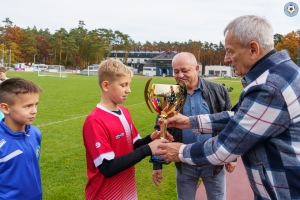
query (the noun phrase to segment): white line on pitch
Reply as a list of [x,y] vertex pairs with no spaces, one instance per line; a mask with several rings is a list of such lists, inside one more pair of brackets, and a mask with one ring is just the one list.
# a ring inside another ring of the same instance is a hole
[[130,107],[138,105],[145,104],[145,102],[141,102],[141,103],[134,104],[126,106],[124,107]]
[[[74,120],[82,118],[87,117],[87,115],[82,115],[84,116],[80,116],[68,119],[58,121],[54,122],[52,122],[45,124],[36,125],[36,127],[43,127],[51,125],[65,122]],[[143,104],[146,102],[142,102],[140,103],[134,104],[126,106],[128,109],[128,107],[132,107],[138,105]]]
[[76,117],[69,119],[64,120],[53,122],[52,122],[45,124],[37,125],[35,126],[39,128],[40,127],[48,126],[51,125],[65,122],[70,121],[77,119],[86,117],[86,115],[82,116]]

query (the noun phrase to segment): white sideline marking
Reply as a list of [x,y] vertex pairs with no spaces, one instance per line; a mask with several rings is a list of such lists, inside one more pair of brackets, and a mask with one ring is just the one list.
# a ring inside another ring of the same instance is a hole
[[51,125],[65,122],[70,121],[77,119],[86,117],[86,115],[82,116],[76,117],[70,119],[62,120],[54,122],[51,122],[47,124],[36,125],[36,127],[39,127],[37,128],[42,127],[43,127]]
[[[36,125],[36,127],[43,127],[51,125],[65,122],[74,120],[82,118],[87,117],[87,115],[82,115],[84,116],[80,116],[68,119],[58,121],[54,122],[52,122],[45,124]],[[132,107],[138,105],[144,104],[146,102],[142,102],[140,103],[134,104],[126,106],[128,109],[128,107]]]
[[128,106],[124,106],[126,107],[130,107],[142,104],[145,104],[145,102],[140,102],[142,103],[133,104]]

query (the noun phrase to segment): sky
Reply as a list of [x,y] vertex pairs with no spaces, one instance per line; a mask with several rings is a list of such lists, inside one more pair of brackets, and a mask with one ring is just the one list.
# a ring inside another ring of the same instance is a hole
[[[225,1],[219,0],[114,0],[20,0],[11,0],[0,3],[0,25],[5,26],[3,20],[8,17],[14,23],[12,24],[24,28],[33,28],[35,25],[38,30],[48,28],[53,35],[57,29],[64,28],[68,31],[73,28],[77,28],[80,20],[84,21],[86,29],[90,31],[95,29],[102,28],[116,30],[128,35],[136,42],[140,42],[143,44],[147,41],[152,42],[188,42],[189,40],[207,42],[217,44],[224,41],[223,30],[229,22],[237,17],[244,15],[256,15],[264,17],[270,21],[273,27],[275,33],[285,35],[294,30],[300,29],[300,10],[296,16],[292,17],[287,16],[284,12],[284,6],[290,1],[282,0],[227,0]],[[293,0],[298,6],[300,9],[300,0]]]

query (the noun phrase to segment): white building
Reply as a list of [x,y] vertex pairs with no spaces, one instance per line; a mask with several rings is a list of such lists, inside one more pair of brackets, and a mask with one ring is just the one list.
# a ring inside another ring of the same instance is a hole
[[206,67],[205,65],[205,71],[204,76],[218,76],[223,77],[224,74],[227,74],[233,77],[234,75],[233,68],[230,66],[225,66],[217,65],[211,66],[207,65]]
[[111,51],[109,57],[111,58],[115,58],[123,62],[124,62],[124,57],[127,56],[127,63],[129,67],[133,67],[134,71],[138,73],[143,71],[143,68],[147,61],[152,58],[164,52],[159,51],[129,51],[127,52],[123,51],[119,50],[121,51]]
[[29,67],[24,63],[14,63],[15,69],[19,69]]

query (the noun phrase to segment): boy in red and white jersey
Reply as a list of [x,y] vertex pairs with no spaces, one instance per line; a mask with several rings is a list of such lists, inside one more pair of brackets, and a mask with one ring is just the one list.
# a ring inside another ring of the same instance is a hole
[[128,109],[118,105],[123,103],[131,91],[130,86],[132,75],[131,70],[120,61],[113,59],[108,59],[100,64],[98,72],[98,82],[102,91],[100,103],[96,107],[87,117],[83,127],[83,138],[86,151],[87,170],[88,180],[85,191],[86,199],[137,199],[137,193],[136,189],[134,165],[147,156],[149,156],[156,151],[157,141],[152,141],[160,138],[160,132],[156,131],[142,139],[139,134],[133,123]]

